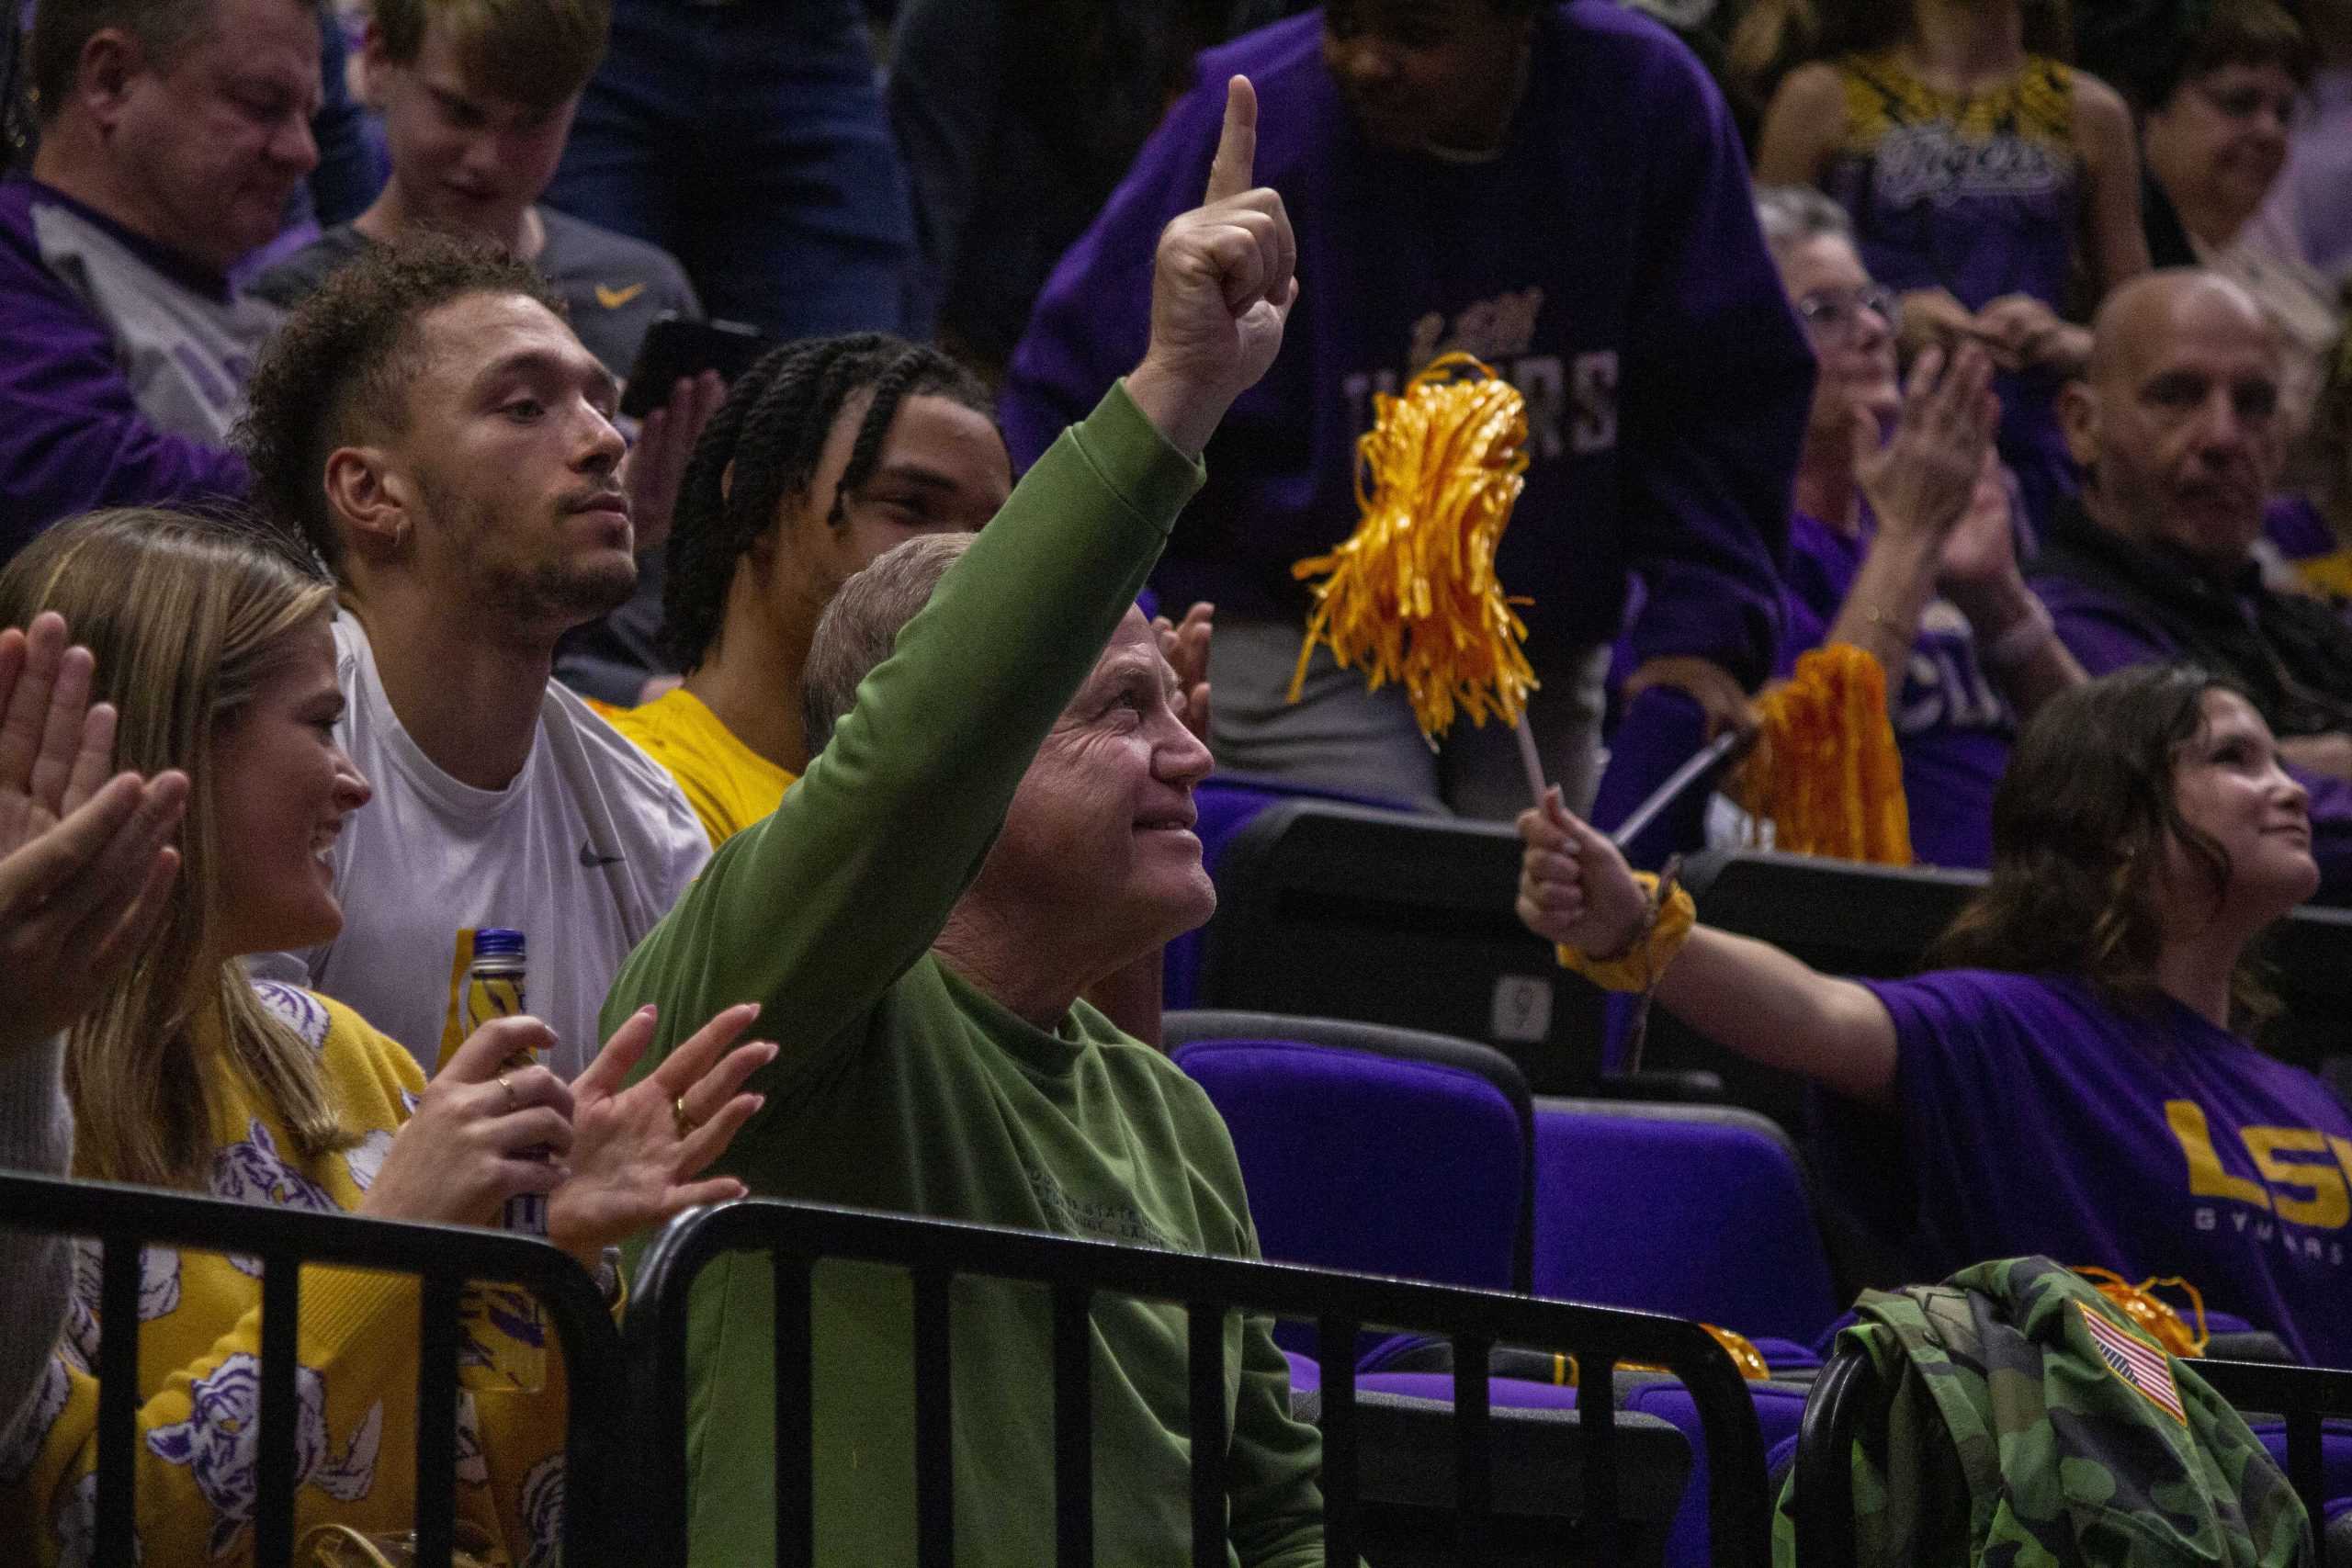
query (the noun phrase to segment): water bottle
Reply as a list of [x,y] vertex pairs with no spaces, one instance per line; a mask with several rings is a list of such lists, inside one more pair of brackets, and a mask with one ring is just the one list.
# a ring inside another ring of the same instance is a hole
[[[474,932],[471,959],[465,984],[461,1014],[462,1034],[469,1035],[492,1019],[523,1014],[527,1010],[526,1000],[526,942],[524,931],[503,928],[481,928]],[[506,1200],[502,1221],[507,1229],[540,1237],[548,1235],[548,1204],[544,1194],[524,1193]],[[524,1051],[503,1064],[501,1071],[511,1072],[536,1065],[536,1052]],[[525,1156],[547,1160],[553,1151],[543,1146],[525,1152]]]

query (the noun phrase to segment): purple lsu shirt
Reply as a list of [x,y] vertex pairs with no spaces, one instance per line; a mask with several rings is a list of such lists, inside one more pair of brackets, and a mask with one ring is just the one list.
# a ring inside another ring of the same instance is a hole
[[[1951,603],[1938,598],[1924,612],[1892,714],[1901,756],[1915,858],[1920,864],[1982,869],[1989,863],[1991,804],[2016,733],[2016,715],[1983,668],[1970,624]],[[1783,637],[1774,673],[1790,676],[1799,654],[1822,645],[1858,574],[1875,526],[1866,514],[1859,536],[1851,538],[1801,512],[1792,518],[1790,563],[1783,581]]]
[[1890,1153],[1904,1176],[1875,1221],[1932,1277],[1989,1258],[2030,1254],[2111,1269],[2130,1280],[2177,1275],[2198,1286],[2209,1305],[2277,1332],[2308,1361],[2352,1366],[2352,1115],[2314,1076],[2271,1058],[2166,997],[2140,1010],[2119,1010],[2080,978],[1960,970],[1866,985],[1888,1009],[1897,1036],[1900,1145],[1890,1148],[1884,1118],[1822,1095],[1825,1168],[1842,1192],[1865,1192],[1884,1179]]

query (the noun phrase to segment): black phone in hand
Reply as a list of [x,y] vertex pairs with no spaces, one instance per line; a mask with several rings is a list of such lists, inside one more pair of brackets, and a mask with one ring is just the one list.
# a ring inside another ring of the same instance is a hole
[[724,382],[731,382],[775,345],[768,337],[752,325],[730,321],[691,319],[666,311],[650,325],[628,377],[619,408],[623,414],[640,420],[668,402],[677,380],[694,378],[707,370],[716,371]]

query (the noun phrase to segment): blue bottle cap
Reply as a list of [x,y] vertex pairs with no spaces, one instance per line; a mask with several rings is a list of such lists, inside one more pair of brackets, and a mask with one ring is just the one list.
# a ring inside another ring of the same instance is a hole
[[526,956],[526,937],[524,931],[504,928],[481,928],[474,933],[473,953],[477,959],[496,956],[511,956],[520,958]]

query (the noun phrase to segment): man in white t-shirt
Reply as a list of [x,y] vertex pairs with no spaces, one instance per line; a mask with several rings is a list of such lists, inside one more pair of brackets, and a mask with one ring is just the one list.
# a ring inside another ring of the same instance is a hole
[[571,1077],[594,1055],[597,1010],[622,961],[691,881],[708,852],[700,824],[669,775],[549,678],[560,636],[628,597],[636,571],[612,378],[564,322],[560,305],[529,268],[444,240],[373,248],[341,270],[295,312],[256,367],[242,441],[264,514],[301,536],[342,585],[335,633],[346,708],[336,737],[374,785],[374,803],[348,820],[332,852],[345,928],[333,943],[260,965],[344,1000],[408,1047],[430,1073],[458,1037],[456,1000],[476,929],[515,928],[528,940],[528,1007],[559,1033],[556,1070]]

